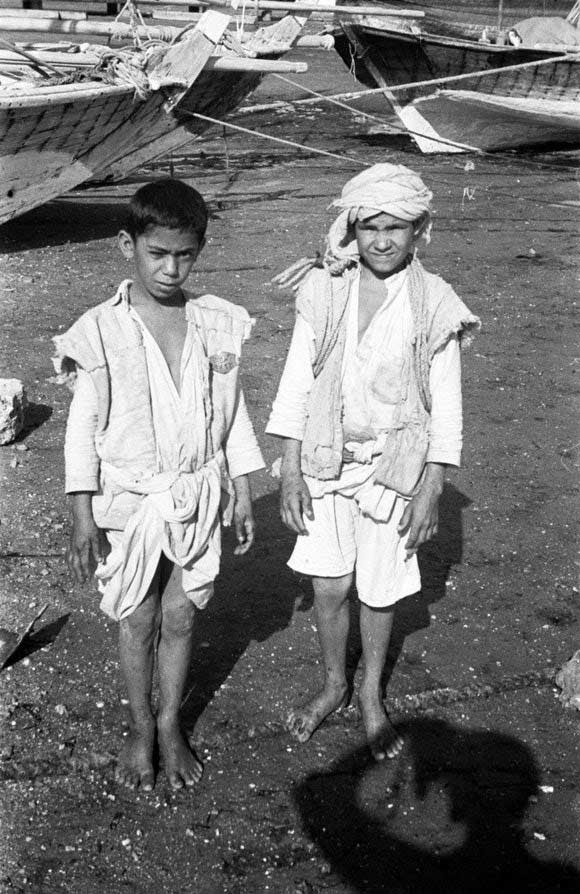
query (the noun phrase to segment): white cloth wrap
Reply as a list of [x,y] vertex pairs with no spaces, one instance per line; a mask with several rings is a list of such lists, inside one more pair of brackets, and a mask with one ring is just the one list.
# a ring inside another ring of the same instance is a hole
[[359,174],[346,183],[339,198],[330,205],[342,210],[327,234],[325,260],[332,267],[333,263],[344,263],[358,260],[357,240],[352,238],[352,224],[358,219],[366,219],[380,213],[385,213],[404,221],[412,222],[426,215],[425,222],[418,241],[428,244],[430,238],[431,220],[430,215],[432,194],[417,174],[405,166],[382,163],[373,166]]
[[129,476],[108,464],[103,469],[108,481],[124,491],[143,495],[142,503],[130,518],[122,534],[120,546],[112,549],[105,561],[98,566],[96,575],[103,598],[99,607],[114,620],[121,620],[133,612],[143,600],[154,577],[162,552],[178,566],[187,569],[187,590],[205,587],[214,580],[219,570],[220,550],[212,536],[216,528],[222,490],[221,486],[224,473],[224,454],[220,451],[197,471],[191,473],[163,472],[143,481],[136,482]]

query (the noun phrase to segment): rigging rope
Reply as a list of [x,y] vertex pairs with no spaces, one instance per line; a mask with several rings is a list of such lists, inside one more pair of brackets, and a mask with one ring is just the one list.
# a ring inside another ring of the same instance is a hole
[[229,121],[217,119],[200,113],[180,110],[180,114],[184,114],[214,124],[225,127],[268,140],[293,147],[311,153],[318,154],[336,159],[342,161],[349,161],[362,167],[370,167],[369,163],[355,157],[348,155],[342,155],[302,144],[282,138],[277,137],[237,125]]

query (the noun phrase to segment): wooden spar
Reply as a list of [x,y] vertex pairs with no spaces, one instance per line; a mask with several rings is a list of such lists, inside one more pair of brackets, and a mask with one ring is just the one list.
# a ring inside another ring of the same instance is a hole
[[498,0],[498,16],[497,25],[498,31],[502,31],[501,30],[503,23],[504,4],[504,0]]
[[132,39],[135,35],[144,39],[155,39],[171,41],[184,29],[171,26],[163,27],[150,27],[137,26],[133,27],[125,23],[99,22],[91,20],[76,20],[72,19],[64,20],[39,18],[31,17],[26,19],[10,17],[6,18],[0,15],[0,30],[15,32],[43,32],[86,35],[107,36],[121,40]]
[[[23,49],[11,43],[0,38],[0,47],[6,50],[8,50],[24,58],[29,62],[45,77],[50,77],[50,75],[59,74],[50,64],[42,63],[34,56]],[[50,74],[46,74],[48,70]]]
[[[391,9],[379,6],[343,6],[337,7],[330,3],[305,2],[305,0],[297,0],[297,2],[283,2],[283,0],[246,0],[244,5],[246,10],[253,11],[275,11],[286,12],[290,14],[315,12],[331,15],[371,15],[376,17],[407,18],[423,18],[426,14],[420,10],[407,10]],[[195,6],[222,8],[228,6],[228,0],[193,0]],[[158,6],[167,5],[167,0],[139,0],[139,6]],[[170,6],[192,6],[192,0],[170,0]]]
[[[87,12],[67,11],[66,14],[57,10],[50,10],[34,9],[33,17],[37,18],[56,19],[61,19],[65,18],[81,20],[87,20]],[[11,17],[25,19],[30,15],[30,11],[20,8],[2,8],[1,13],[3,17]]]
[[[307,63],[282,60],[258,59],[245,57],[223,56],[209,57],[204,67],[205,71],[238,72],[289,73],[305,73],[308,69]],[[77,68],[93,68],[99,64],[101,59],[98,55],[89,52],[80,54],[50,53],[52,65],[61,68],[52,67],[53,74],[62,75],[62,69],[71,70]],[[22,60],[16,55],[3,55],[0,51],[0,65],[22,67]],[[44,59],[40,56],[36,61],[36,65],[44,65]]]
[[283,60],[256,59],[239,57],[222,56],[209,58],[204,69],[210,71],[228,71],[251,72],[280,73],[304,73],[308,71],[308,67],[307,63],[299,62],[290,62]]

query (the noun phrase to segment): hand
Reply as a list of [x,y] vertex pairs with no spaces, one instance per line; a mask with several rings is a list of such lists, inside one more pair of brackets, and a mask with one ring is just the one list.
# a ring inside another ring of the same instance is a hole
[[66,556],[67,563],[78,583],[85,583],[94,572],[98,563],[104,560],[111,549],[103,531],[96,526],[90,506],[90,495],[73,494],[73,523],[68,550]]
[[234,555],[242,555],[248,552],[254,542],[255,536],[255,524],[252,506],[250,486],[246,475],[234,479],[233,483],[235,491],[234,520],[235,533],[238,544],[234,549]]
[[289,529],[300,535],[306,535],[308,532],[304,522],[303,515],[312,520],[314,516],[311,497],[309,490],[300,471],[289,472],[282,469],[281,475],[280,512],[282,521]]
[[414,555],[422,544],[434,537],[438,530],[438,503],[443,486],[444,465],[433,463],[427,465],[425,477],[419,490],[407,505],[397,529],[402,537],[407,531],[409,535],[405,544],[407,559]]

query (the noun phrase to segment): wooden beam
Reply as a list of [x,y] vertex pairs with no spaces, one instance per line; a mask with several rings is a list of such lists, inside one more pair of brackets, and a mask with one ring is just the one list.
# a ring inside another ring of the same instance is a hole
[[[245,9],[251,11],[276,11],[285,12],[292,15],[300,13],[309,13],[313,12],[331,15],[371,15],[376,17],[409,18],[417,19],[425,17],[425,12],[420,10],[405,10],[395,9],[379,6],[335,6],[333,2],[321,2],[302,0],[295,2],[284,2],[284,0],[246,0]],[[191,6],[191,0],[148,0],[139,0],[139,6]],[[199,0],[195,5],[213,8],[224,8],[229,6],[228,0]]]

